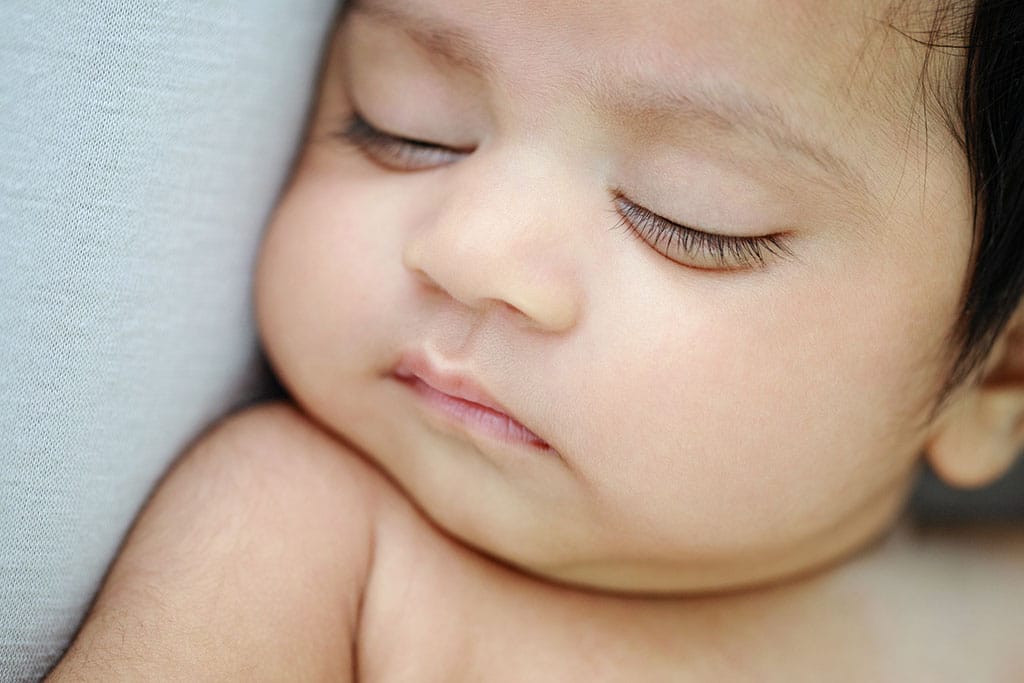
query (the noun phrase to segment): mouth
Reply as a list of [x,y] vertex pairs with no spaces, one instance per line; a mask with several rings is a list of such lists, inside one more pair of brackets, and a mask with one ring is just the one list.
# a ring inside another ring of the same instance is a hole
[[396,365],[392,373],[393,378],[405,385],[417,395],[426,406],[450,423],[475,434],[482,434],[504,442],[527,446],[539,450],[551,450],[549,445],[517,420],[469,377],[453,372],[443,372],[433,366],[425,356],[405,353]]

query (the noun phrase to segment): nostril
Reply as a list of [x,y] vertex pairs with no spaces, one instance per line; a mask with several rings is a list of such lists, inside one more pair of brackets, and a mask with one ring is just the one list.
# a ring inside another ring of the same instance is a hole
[[410,272],[414,280],[427,289],[437,290],[441,290],[441,288],[438,284],[425,270],[419,269],[412,269]]
[[464,234],[450,235],[439,228],[432,232],[423,233],[405,243],[402,252],[402,264],[419,292],[427,295],[442,294],[478,312],[488,309],[493,313],[508,311],[510,320],[549,331],[563,331],[576,323],[580,292],[568,278],[546,277],[523,259],[513,259],[507,251],[475,249],[470,254]]
[[511,302],[505,299],[491,299],[490,302],[494,309],[502,311],[506,313],[512,318],[527,322],[532,325],[536,325],[540,322],[529,312],[529,308],[522,308]]
[[526,316],[525,312],[519,308],[512,304],[504,300],[499,300],[499,303],[506,309],[514,314],[521,316]]

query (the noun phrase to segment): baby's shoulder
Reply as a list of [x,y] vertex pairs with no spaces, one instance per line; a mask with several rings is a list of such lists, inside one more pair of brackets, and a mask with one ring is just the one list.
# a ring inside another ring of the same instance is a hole
[[374,507],[383,479],[290,406],[278,402],[251,407],[221,419],[194,440],[165,475],[132,528],[68,654],[54,673],[53,680],[109,680],[115,671],[140,680],[346,680],[354,664],[352,648],[338,645],[355,642],[362,595],[369,578],[373,554]]
[[358,449],[288,402],[274,401],[255,405],[228,416],[212,427],[199,441],[218,442],[213,449],[234,462],[234,469],[241,478],[257,479],[274,488],[274,495],[287,498],[290,503],[306,508],[312,505],[322,505],[321,515],[308,521],[311,526],[318,526],[340,539],[338,525],[360,528],[360,537],[367,536],[371,544],[370,555],[376,555],[378,545],[384,544],[389,548],[412,546],[419,547],[438,534],[394,483]]
[[[317,652],[324,659],[338,658],[340,642],[351,645],[343,650],[353,658],[345,663],[357,672],[355,680],[460,680],[451,667],[469,654],[464,637],[470,635],[474,618],[453,618],[466,604],[465,597],[479,587],[480,567],[473,568],[472,552],[461,547],[422,515],[396,485],[358,451],[291,404],[277,401],[253,406],[224,418],[199,439],[198,449],[211,451],[205,458],[223,458],[240,484],[236,500],[241,509],[253,504],[245,498],[272,496],[293,515],[303,517],[304,535],[319,538],[320,555],[334,555],[333,567],[318,584],[311,584],[301,598],[307,608],[316,600],[321,609],[308,611],[307,628],[310,633],[323,630],[320,624],[332,609],[341,616],[347,628],[330,628],[336,636],[335,645]],[[307,575],[313,560],[307,552],[298,553],[295,530],[283,536],[275,529],[266,529],[263,537],[278,544],[281,556]],[[343,591],[323,589],[341,584]]]
[[270,401],[253,405],[224,417],[199,436],[193,450],[209,450],[217,453],[217,458],[234,459],[239,471],[257,475],[278,475],[287,472],[281,483],[312,483],[303,477],[335,486],[340,484],[345,491],[360,497],[378,494],[387,484],[383,476],[372,466],[356,454],[355,450],[337,439],[316,422],[292,404],[284,401]]
[[[1024,625],[1024,585],[1018,578],[1024,566],[1024,534],[897,535],[822,580],[801,582],[754,598],[740,596],[678,602],[604,596],[547,584],[483,555],[450,536],[424,515],[377,467],[290,404],[278,402],[253,407],[227,418],[213,430],[218,451],[249,490],[277,498],[298,520],[279,542],[286,545],[308,537],[302,552],[280,553],[308,565],[315,547],[322,559],[317,573],[335,588],[324,593],[325,582],[305,584],[316,590],[295,597],[309,632],[315,615],[338,610],[349,620],[346,633],[359,680],[619,680],[618,672],[643,672],[646,680],[741,680],[729,662],[743,662],[755,680],[803,680],[794,671],[822,673],[814,680],[837,680],[836,661],[848,666],[846,680],[1018,680],[1022,664],[1014,643]],[[714,636],[713,624],[720,632],[760,633],[761,648],[732,648],[732,640]],[[854,669],[869,662],[875,674],[860,675]],[[338,572],[347,567],[357,570],[339,583]],[[337,657],[337,647],[324,647],[321,656]]]

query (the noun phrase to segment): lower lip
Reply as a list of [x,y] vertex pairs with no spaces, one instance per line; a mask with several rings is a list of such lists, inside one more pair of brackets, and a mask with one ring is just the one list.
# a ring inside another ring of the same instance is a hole
[[398,381],[408,386],[436,410],[460,425],[489,435],[503,441],[530,446],[540,450],[549,450],[549,445],[509,416],[472,402],[457,398],[437,390],[415,377],[404,378],[399,376]]

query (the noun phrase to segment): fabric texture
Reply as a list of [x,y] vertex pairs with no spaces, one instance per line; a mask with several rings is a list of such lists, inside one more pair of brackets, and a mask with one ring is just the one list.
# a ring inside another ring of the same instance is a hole
[[274,390],[258,350],[250,300],[251,268],[261,232],[289,171],[310,109],[320,60],[336,8],[335,0],[130,0],[125,2],[6,0],[0,4],[0,681],[37,680],[57,661],[80,623],[131,521],[165,469],[199,432],[225,413]]

